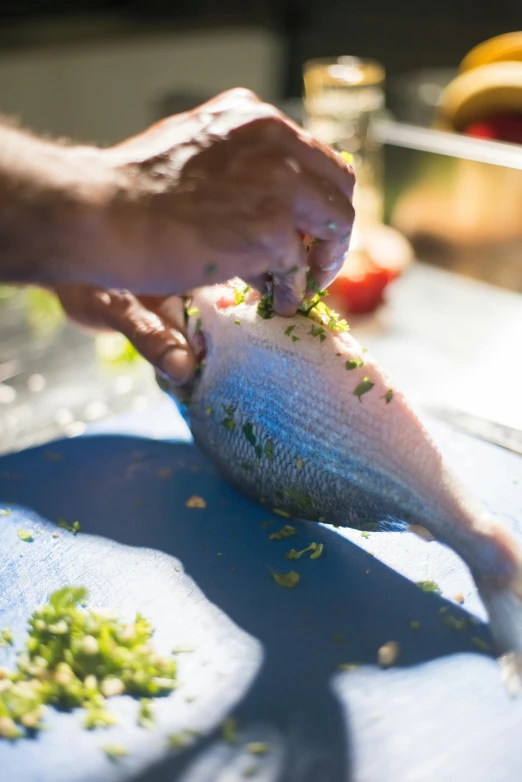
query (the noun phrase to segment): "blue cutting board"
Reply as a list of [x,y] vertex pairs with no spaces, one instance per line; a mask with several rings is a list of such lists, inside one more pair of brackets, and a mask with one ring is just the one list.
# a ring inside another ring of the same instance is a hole
[[[126,695],[112,700],[121,724],[106,731],[87,732],[81,728],[81,713],[47,712],[48,730],[32,740],[0,743],[1,782],[83,782],[127,780],[146,782],[236,782],[252,777],[261,782],[511,782],[522,777],[522,700],[511,701],[501,686],[496,660],[476,649],[472,636],[490,643],[487,627],[476,617],[484,613],[466,570],[452,552],[404,533],[361,533],[297,521],[298,538],[277,542],[268,538],[285,521],[255,505],[226,483],[190,440],[187,428],[168,402],[150,413],[112,420],[89,435],[0,458],[0,508],[11,507],[11,515],[0,517],[0,625],[13,627],[17,650],[24,642],[26,617],[54,590],[69,583],[88,587],[91,605],[116,607],[129,619],[139,610],[156,626],[155,645],[163,652],[186,645],[194,650],[178,655],[180,686],[173,694],[156,702],[157,730],[151,733],[136,725],[137,703]],[[479,497],[522,538],[522,460],[513,454],[453,432],[447,426],[428,422],[445,455]],[[325,546],[321,559],[290,562],[283,556],[291,547],[303,548],[313,540]],[[399,642],[398,664],[386,672],[376,665],[377,649],[390,639]],[[188,728],[199,732],[190,748],[175,751],[166,749],[166,735]],[[301,579],[296,588],[287,591],[276,584],[271,572],[299,571]],[[237,719],[238,741],[230,745],[221,739],[220,724],[230,714]],[[129,756],[114,764],[100,748],[106,743],[124,743]],[[437,579],[445,597],[422,592],[410,579]],[[271,750],[261,758],[248,754],[247,742],[268,741]],[[82,523],[78,536],[56,527],[58,518]],[[460,633],[445,623],[447,616],[472,619]],[[19,527],[35,531],[34,543],[22,543],[16,534]],[[205,498],[204,510],[185,506],[191,494]],[[0,665],[13,663],[15,650],[0,648]],[[358,663],[355,671],[339,671],[341,663]],[[451,598],[458,592],[465,594],[464,609]]]

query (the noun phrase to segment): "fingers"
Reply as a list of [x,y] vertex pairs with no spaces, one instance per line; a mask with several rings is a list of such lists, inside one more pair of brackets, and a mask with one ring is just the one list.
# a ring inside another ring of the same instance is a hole
[[125,291],[110,290],[106,291],[98,290],[95,295],[96,310],[102,314],[108,326],[125,335],[143,357],[151,363],[157,370],[170,378],[175,384],[182,385],[188,382],[194,375],[196,368],[196,360],[192,350],[182,333],[178,330],[182,325],[182,321],[178,320],[183,311],[178,312],[171,302],[162,309],[160,304],[157,313],[153,311],[133,295]]
[[320,241],[313,244],[308,255],[308,260],[310,271],[310,277],[313,281],[313,287],[307,289],[306,297],[310,297],[319,290],[324,290],[330,285],[340,272],[349,249],[350,233],[345,234],[345,235],[330,241]]

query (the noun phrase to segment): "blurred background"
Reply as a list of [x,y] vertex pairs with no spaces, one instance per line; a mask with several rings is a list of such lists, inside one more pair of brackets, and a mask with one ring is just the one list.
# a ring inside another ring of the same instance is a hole
[[[18,117],[25,126],[42,133],[105,146],[136,133],[166,115],[191,108],[229,87],[242,86],[252,89],[350,158],[358,175],[357,228],[347,264],[332,295],[337,307],[351,315],[372,317],[386,306],[387,286],[418,261],[507,290],[522,292],[522,33],[513,41],[488,47],[471,63],[463,58],[478,44],[522,28],[521,0],[498,0],[477,10],[476,0],[441,0],[433,5],[407,0],[392,4],[384,0],[361,4],[324,0],[229,0],[180,3],[157,0],[2,0],[0,7],[0,113]],[[67,325],[58,304],[49,293],[4,287],[0,289],[0,451],[20,447],[59,435],[77,435],[92,421],[123,410],[140,410],[158,399],[151,372],[118,334],[94,340]],[[491,91],[491,67],[497,80]]]

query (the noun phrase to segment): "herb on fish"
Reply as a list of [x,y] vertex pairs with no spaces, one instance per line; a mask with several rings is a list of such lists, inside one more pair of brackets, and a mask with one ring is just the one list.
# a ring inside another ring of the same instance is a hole
[[221,423],[224,427],[230,431],[235,431],[236,426],[235,422],[233,418],[227,417],[222,420]]
[[227,717],[223,722],[221,727],[221,731],[223,740],[230,744],[235,744],[238,740],[237,727],[237,723],[236,719],[232,717]]
[[360,358],[356,359],[353,359],[348,361],[347,360],[345,366],[346,370],[352,370],[360,367],[363,366],[363,360]]
[[34,541],[34,537],[32,533],[30,531],[19,528],[17,533],[20,540],[24,541],[25,542],[32,542]]
[[387,405],[388,404],[391,402],[391,401],[393,397],[393,391],[392,389],[388,389],[386,393],[382,398],[384,398]]
[[58,527],[63,528],[75,534],[80,531],[81,527],[78,521],[74,521],[72,525],[68,524],[62,517],[59,517],[58,522]]
[[249,285],[246,285],[242,291],[238,288],[234,288],[234,301],[235,307],[245,302],[246,295],[251,289]]
[[420,622],[416,620],[412,620],[409,624],[409,627],[414,630],[416,630],[420,628]]
[[292,332],[295,330],[296,326],[295,323],[294,325],[290,325],[286,330],[285,328],[284,334],[288,336],[291,336]]
[[356,387],[352,393],[361,401],[361,397],[365,394],[369,392],[374,387],[374,383],[366,376]]
[[309,551],[315,551],[317,544],[313,542],[307,547],[299,551],[292,549],[284,555],[288,560],[296,560],[300,559],[303,555]]
[[319,336],[321,341],[324,341],[326,338],[324,334],[325,329],[321,326],[316,326],[312,325],[310,331],[307,333],[309,333],[314,337],[315,337]]
[[187,508],[195,508],[202,509],[206,508],[206,501],[202,497],[195,495],[191,495],[188,499],[185,504]]
[[217,267],[215,263],[209,263],[211,264],[207,264],[204,270],[205,275],[209,275],[209,276],[215,273],[217,269]]
[[299,511],[308,514],[314,514],[318,504],[316,500],[311,495],[307,495],[297,489],[285,489],[283,493],[286,497],[295,503]]
[[0,646],[8,646],[8,645],[12,646],[14,642],[14,639],[12,631],[8,626],[1,631],[0,636]]
[[370,537],[370,532],[366,531],[362,531],[364,532],[361,532],[361,537],[366,538],[364,539],[369,539]]
[[240,319],[235,319],[234,322],[236,325],[240,325],[240,321],[241,323]]
[[0,509],[0,516],[10,516],[11,514],[11,509],[9,508],[3,508],[5,509]]
[[273,461],[274,457],[273,442],[271,439],[267,439],[265,442],[263,449],[264,454],[267,459],[271,462]]
[[303,459],[297,459],[296,461],[296,465],[297,469],[303,469],[304,465],[304,463]]
[[198,315],[199,313],[199,308],[195,307],[190,307],[186,309],[186,314],[190,316]]
[[104,745],[102,748],[108,758],[112,761],[117,761],[128,754],[127,749],[123,745],[119,744],[114,744],[110,745]]
[[15,738],[26,736],[23,729],[41,730],[45,704],[50,704],[69,711],[79,706],[85,709],[85,727],[91,729],[115,724],[118,719],[105,708],[106,698],[123,693],[147,698],[141,705],[140,714],[148,718],[149,697],[170,693],[176,686],[176,661],[158,655],[151,646],[152,626],[138,613],[134,622],[123,623],[114,614],[100,610],[83,610],[77,606],[87,597],[87,591],[80,587],[65,587],[51,595],[47,604],[35,610],[29,621],[29,637],[24,651],[18,655],[16,671],[1,670],[3,685],[0,691],[0,737]]
[[241,466],[244,470],[249,471],[252,469],[252,464],[246,461],[242,461],[241,464]]
[[289,571],[291,572],[285,574],[281,574],[274,572],[272,574],[275,581],[281,586],[285,588],[293,588],[298,583],[300,579],[299,574],[294,571]]
[[255,448],[257,441],[256,437],[253,430],[253,425],[251,422],[247,422],[247,423],[243,425],[242,430],[248,442]]
[[269,540],[282,540],[296,535],[296,530],[293,526],[289,525],[284,525],[281,529],[274,533],[269,536]]
[[441,594],[441,590],[435,581],[431,580],[420,581],[416,582],[417,586],[421,588],[424,592],[432,592],[436,593]]
[[214,409],[210,406],[208,406],[205,411],[206,415],[209,416],[212,414],[213,410]]
[[228,417],[232,417],[237,409],[237,405],[231,405],[227,407],[228,406],[223,405],[223,408]]
[[269,751],[269,744],[264,742],[249,742],[246,746],[247,750],[250,754],[257,755],[266,755]]
[[275,313],[273,309],[273,297],[271,293],[265,292],[262,297],[258,305],[257,310],[258,315],[264,319],[270,319],[274,317]]
[[292,342],[299,341],[300,341],[300,338],[296,336],[292,335],[291,340],[292,338]]

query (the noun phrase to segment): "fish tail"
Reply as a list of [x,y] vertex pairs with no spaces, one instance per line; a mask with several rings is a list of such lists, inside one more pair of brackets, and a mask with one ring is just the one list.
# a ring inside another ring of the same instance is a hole
[[522,694],[522,565],[519,563],[508,580],[485,577],[476,577],[480,593],[489,615],[490,629],[498,650],[501,654],[499,659],[501,674],[503,680],[509,693],[513,695]]

